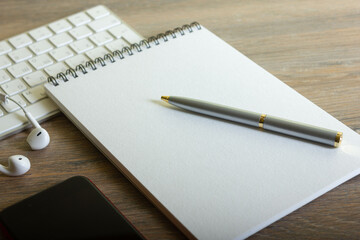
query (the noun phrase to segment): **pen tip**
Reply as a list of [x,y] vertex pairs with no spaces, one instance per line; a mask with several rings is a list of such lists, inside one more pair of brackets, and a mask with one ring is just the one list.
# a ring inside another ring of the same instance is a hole
[[170,96],[161,96],[161,100],[162,100],[168,103],[169,97]]

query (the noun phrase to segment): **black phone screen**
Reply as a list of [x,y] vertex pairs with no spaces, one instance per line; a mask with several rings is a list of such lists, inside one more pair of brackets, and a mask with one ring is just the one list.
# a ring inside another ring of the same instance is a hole
[[91,181],[84,177],[80,176],[76,176],[69,179],[7,208],[0,213],[0,220],[3,226],[7,231],[7,235],[10,235],[12,239],[20,240],[31,239],[85,239],[83,240],[102,239],[106,240],[115,239],[144,239],[143,237],[97,188]]

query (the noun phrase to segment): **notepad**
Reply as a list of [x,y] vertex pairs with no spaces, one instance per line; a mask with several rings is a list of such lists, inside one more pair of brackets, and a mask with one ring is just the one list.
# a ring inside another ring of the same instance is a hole
[[[360,139],[359,135],[229,45],[202,26],[194,24],[176,29],[100,59],[68,72],[70,74],[51,78],[45,86],[48,95],[74,124],[105,154],[108,159],[188,237],[202,239],[242,239],[247,237],[360,173]],[[193,113],[186,113],[159,100],[161,95],[180,96],[202,99],[211,102],[257,112],[265,112],[269,114],[343,132],[344,138],[340,148],[333,148],[260,130],[254,128]]]

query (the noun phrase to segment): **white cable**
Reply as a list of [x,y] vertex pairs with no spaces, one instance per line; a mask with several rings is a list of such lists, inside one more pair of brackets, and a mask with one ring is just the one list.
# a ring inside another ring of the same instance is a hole
[[[23,107],[16,101],[9,96],[1,93],[0,98],[0,100],[4,102],[6,105],[7,100],[9,100],[13,102],[20,107],[23,111],[25,115],[32,125],[36,128],[41,128],[41,127],[34,117],[32,116],[30,112],[26,111],[27,110]],[[5,95],[5,99],[4,97]]]
[[7,95],[5,101],[4,100],[5,104],[7,99],[13,102],[21,108],[26,115],[27,111],[24,109],[26,108],[24,108],[17,102],[13,99]]
[[33,150],[39,150],[45,148],[50,142],[50,137],[47,131],[41,127],[34,117],[32,116],[30,112],[26,111],[24,107],[23,107],[17,102],[9,96],[1,92],[0,93],[0,103],[3,101],[5,105],[9,100],[13,102],[22,109],[26,117],[29,121],[34,127],[34,129],[32,130],[27,138],[27,141],[30,146]]

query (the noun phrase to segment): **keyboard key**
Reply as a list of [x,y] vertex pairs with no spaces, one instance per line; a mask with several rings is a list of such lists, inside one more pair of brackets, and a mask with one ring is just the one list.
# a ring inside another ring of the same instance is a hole
[[60,63],[57,63],[51,66],[47,67],[44,69],[46,73],[50,76],[52,76],[56,77],[58,73],[62,72],[65,73],[68,68],[63,62],[58,62]]
[[48,97],[47,96],[44,89],[43,85],[42,85],[35,87],[26,91],[22,93],[24,97],[25,97],[28,102],[33,103],[34,103],[46,97]]
[[72,24],[76,26],[80,26],[87,23],[91,21],[91,20],[85,13],[81,12],[81,13],[76,14],[69,17],[68,18],[68,19]]
[[105,31],[98,33],[92,36],[90,36],[90,38],[95,44],[99,46],[107,43],[112,41],[113,39],[113,38],[110,34]]
[[142,40],[144,39],[135,33],[131,31],[128,31],[123,34],[122,38],[129,43],[138,43]]
[[89,23],[88,25],[96,32],[99,32],[108,29],[117,25],[121,23],[120,22],[117,18],[112,15],[110,15],[108,16],[100,19]]
[[0,55],[10,52],[12,49],[10,45],[5,41],[1,41],[3,42],[0,42]]
[[88,27],[84,26],[80,26],[80,27],[70,30],[69,32],[72,36],[78,40],[89,36],[93,33]]
[[72,51],[71,51],[69,47],[65,46],[64,47],[58,48],[51,51],[50,50],[50,55],[57,61],[61,61],[66,59],[74,55]]
[[54,32],[58,34],[59,33],[66,31],[72,28],[72,27],[69,22],[66,21],[68,20],[63,19],[58,21],[57,21],[50,24],[49,25],[49,26]]
[[19,79],[15,79],[11,81],[1,85],[1,87],[5,93],[11,96],[23,91],[27,89],[27,88],[23,82]]
[[75,69],[77,65],[82,64],[85,66],[87,60],[88,61],[89,59],[87,57],[82,54],[78,54],[80,55],[77,55],[68,59],[65,61],[68,66],[74,69]]
[[44,72],[40,71],[36,71],[23,77],[24,81],[31,87],[33,87],[40,84],[45,82],[47,79],[47,77]]
[[37,70],[41,69],[50,65],[54,63],[54,61],[46,54],[44,54],[33,58],[29,60],[29,63]]
[[60,34],[50,38],[50,40],[56,47],[60,47],[72,42],[73,40],[71,36],[67,33],[64,33]]
[[[20,109],[20,107],[18,105],[13,102],[9,100],[7,103],[1,103],[1,104],[6,111],[10,113],[16,111]],[[12,96],[11,98],[23,107],[27,106],[26,105],[26,103],[21,96],[17,95],[16,96]]]
[[21,63],[16,64],[7,68],[10,73],[16,78],[20,77],[32,72],[32,70],[30,66],[25,62],[21,62]]
[[99,57],[103,58],[105,54],[106,54],[110,53],[103,47],[98,47],[94,49],[87,52],[86,53],[86,54],[89,58],[93,60],[98,57]]
[[107,49],[108,49],[112,52],[114,52],[116,50],[120,50],[124,48],[124,47],[128,47],[130,45],[122,39],[118,39],[105,45]]
[[18,63],[22,61],[26,60],[32,57],[34,55],[26,48],[21,48],[9,53],[10,58],[15,62]]
[[37,55],[39,55],[47,52],[53,49],[54,47],[47,41],[49,40],[43,40],[38,42],[37,42],[29,46],[30,49]]
[[103,6],[97,6],[88,10],[87,11],[88,14],[95,19],[97,19],[101,18],[110,14],[108,10]]
[[35,29],[29,32],[30,35],[37,41],[39,41],[47,38],[53,35],[51,31],[46,27],[42,27]]
[[70,44],[70,46],[75,52],[80,53],[84,52],[93,48],[95,46],[87,39],[82,39]]
[[10,76],[7,74],[5,70],[0,70],[0,83],[4,83],[10,80],[11,80]]
[[6,68],[7,67],[11,65],[12,64],[8,57],[4,55],[2,56],[0,56],[0,69]]
[[116,38],[121,38],[125,32],[129,31],[130,30],[126,27],[122,25],[119,25],[109,29],[108,31]]
[[16,48],[20,48],[29,45],[33,42],[29,36],[25,33],[16,36],[9,39],[9,42]]

